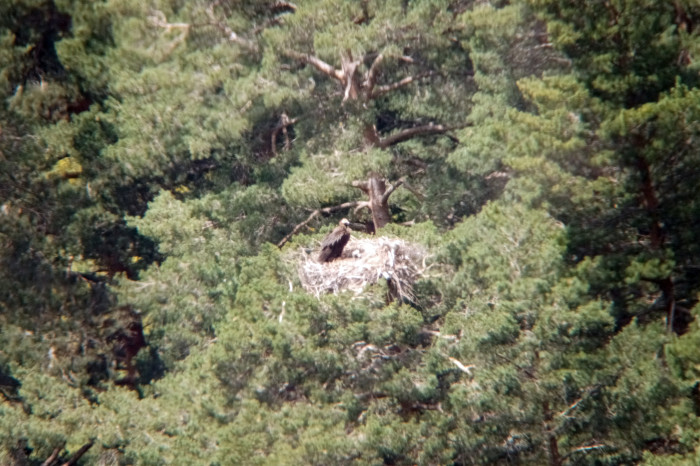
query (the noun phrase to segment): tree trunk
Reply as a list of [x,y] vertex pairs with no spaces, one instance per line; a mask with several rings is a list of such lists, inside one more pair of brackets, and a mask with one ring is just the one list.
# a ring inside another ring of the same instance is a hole
[[354,186],[364,191],[369,198],[369,207],[371,211],[374,225],[376,231],[390,223],[391,219],[388,203],[388,196],[393,190],[393,188],[387,192],[386,181],[373,175],[368,181],[352,183]]
[[549,460],[549,466],[561,466],[562,462],[558,446],[558,441],[551,424],[553,417],[548,401],[543,401],[543,407],[544,419],[543,428],[547,444],[547,449]]

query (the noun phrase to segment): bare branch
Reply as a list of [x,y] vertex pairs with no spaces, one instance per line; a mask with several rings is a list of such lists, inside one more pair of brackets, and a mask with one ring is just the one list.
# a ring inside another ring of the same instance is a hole
[[410,84],[421,79],[431,76],[436,73],[432,71],[428,71],[430,72],[423,73],[413,76],[409,76],[399,81],[389,84],[376,87],[376,90],[371,93],[370,98],[374,99],[379,97],[387,93]]
[[361,62],[358,60],[353,60],[352,54],[349,49],[341,58],[342,73],[343,73],[345,81],[345,88],[343,102],[347,101],[348,99],[355,100],[358,96],[358,84],[355,75],[357,68]]
[[608,448],[608,446],[604,444],[596,444],[588,446],[583,446],[576,448],[568,453],[562,457],[562,461],[563,460],[573,455],[573,454],[581,452],[586,453],[593,450],[597,450],[601,449]]
[[450,341],[459,341],[461,337],[462,336],[458,334],[456,335],[445,335],[438,331],[427,329],[422,329],[419,333],[425,334],[433,336]]
[[256,43],[240,36],[226,24],[217,18],[213,9],[221,3],[220,0],[213,3],[206,8],[206,12],[212,25],[214,26],[224,33],[227,39],[231,42],[236,43],[254,52],[258,50],[258,47]]
[[175,29],[183,29],[187,30],[190,28],[190,24],[186,23],[168,23],[167,19],[164,13],[159,10],[155,10],[152,15],[147,18],[152,25],[168,30]]
[[53,451],[51,455],[42,463],[42,466],[52,466],[56,461],[60,452],[63,448],[65,446],[60,446],[62,447],[56,447]]
[[284,1],[278,1],[272,7],[274,11],[285,10],[291,11],[295,11],[298,9],[297,8],[296,4],[290,2]]
[[345,84],[345,76],[342,70],[337,70],[332,66],[316,57],[311,55],[297,52],[293,50],[287,50],[283,52],[288,56],[296,60],[314,67],[319,71],[327,75],[332,78],[337,80],[344,84]]
[[308,224],[312,220],[317,216],[322,213],[329,214],[341,210],[355,207],[366,202],[362,201],[353,201],[337,205],[314,210],[303,222],[295,226],[293,230],[280,241],[277,245],[280,248],[286,244],[292,236],[293,236],[302,228]]
[[94,442],[90,440],[90,442],[84,445],[70,458],[68,462],[65,463],[61,466],[74,466],[83,455],[93,446]]
[[458,360],[452,357],[447,358],[463,372],[469,375],[471,375],[471,369],[473,369],[477,366],[473,365],[470,365],[466,366]]
[[178,45],[185,41],[190,31],[190,24],[186,23],[169,23],[164,13],[159,10],[155,10],[152,15],[148,17],[149,22],[154,26],[165,29],[167,31],[176,30],[180,30],[180,32],[170,43],[166,49],[165,54],[166,57],[172,53]]
[[390,146],[407,140],[419,135],[443,133],[453,128],[442,125],[436,125],[431,123],[429,124],[405,129],[380,140],[379,147],[382,148],[386,148]]
[[356,213],[360,211],[361,209],[366,208],[371,210],[371,206],[369,202],[367,201],[358,201],[357,205],[354,210],[354,213]]
[[369,194],[370,186],[369,181],[352,181],[352,186],[357,188],[360,189],[367,194]]
[[282,131],[285,138],[285,144],[284,149],[288,151],[291,147],[291,142],[288,135],[287,127],[292,125],[299,121],[299,117],[290,120],[286,113],[283,112],[280,118],[280,123],[272,130],[271,135],[271,150],[274,156],[278,156],[276,148],[277,138],[280,131]]
[[571,412],[576,409],[583,399],[582,397],[568,407],[563,411],[559,413],[560,418],[561,417],[568,417]]
[[383,60],[384,56],[380,53],[375,59],[372,64],[368,72],[366,81],[365,82],[366,93],[367,99],[371,99],[378,75],[379,70],[379,66]]
[[401,177],[394,185],[389,185],[389,186],[386,190],[382,196],[382,203],[386,203],[387,202],[390,195],[392,194],[395,189],[402,185],[405,181],[405,177]]

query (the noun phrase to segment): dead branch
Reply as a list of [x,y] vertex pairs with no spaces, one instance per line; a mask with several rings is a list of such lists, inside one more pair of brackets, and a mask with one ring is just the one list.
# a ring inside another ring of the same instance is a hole
[[442,125],[436,125],[432,123],[427,125],[423,125],[405,129],[379,140],[379,148],[386,148],[390,146],[410,139],[418,135],[435,134],[440,134],[453,129],[453,128]]
[[214,8],[218,6],[221,2],[221,0],[217,0],[208,6],[205,10],[210,21],[210,25],[215,27],[224,33],[228,40],[238,44],[253,52],[257,52],[258,48],[256,43],[240,36],[226,24],[217,18],[214,12]]
[[277,138],[281,130],[285,139],[285,144],[284,149],[288,151],[291,147],[291,142],[288,134],[287,127],[293,125],[299,121],[299,118],[290,119],[287,114],[283,112],[280,118],[280,123],[272,130],[271,135],[271,150],[274,156],[278,156],[276,148]]
[[330,77],[339,81],[345,85],[345,76],[342,70],[338,70],[329,64],[312,55],[297,52],[293,50],[285,50],[284,53],[288,56],[303,63],[308,64]]
[[348,99],[355,100],[358,96],[358,85],[355,74],[358,66],[361,62],[358,60],[353,60],[352,53],[348,50],[341,58],[341,64],[342,70],[345,80],[345,88],[343,102],[347,101]]
[[469,375],[471,375],[471,370],[475,368],[477,366],[473,365],[470,365],[466,366],[458,360],[452,357],[447,358],[463,372]]
[[364,207],[365,201],[354,201],[314,210],[307,218],[306,220],[295,226],[293,230],[280,241],[277,245],[281,249],[288,240],[293,236],[302,228],[305,226],[318,215],[323,213],[328,214],[344,209],[355,207]]
[[90,442],[84,445],[70,458],[68,462],[65,463],[61,466],[71,466],[75,465],[82,456],[94,445],[94,441],[90,441]]
[[423,73],[413,76],[409,76],[399,81],[389,84],[376,87],[376,90],[371,93],[370,98],[375,99],[387,93],[407,85],[424,78],[431,76],[436,73],[432,71],[428,71],[430,72]]
[[366,97],[367,99],[371,98],[378,76],[379,70],[379,66],[383,60],[383,55],[379,54],[375,59],[369,69],[365,83],[366,93]]
[[456,335],[446,335],[441,333],[441,332],[429,329],[421,329],[419,333],[422,334],[433,336],[450,341],[459,341],[461,338],[461,333]]
[[56,461],[60,452],[63,448],[63,446],[61,446],[55,448],[52,453],[42,464],[42,466],[52,466]]
[[152,25],[168,30],[176,29],[180,29],[189,30],[190,26],[188,23],[169,23],[164,13],[159,10],[155,10],[152,15],[147,18]]
[[576,448],[565,455],[561,458],[563,460],[573,455],[573,454],[581,452],[586,453],[593,450],[597,450],[601,449],[608,448],[608,446],[604,444],[595,444],[593,445],[587,446],[583,446]]
[[290,11],[294,12],[298,9],[297,8],[296,4],[290,2],[284,1],[277,1],[272,7],[273,12],[286,11]]
[[369,195],[370,184],[369,181],[352,181],[352,186],[357,188],[361,190],[366,194]]
[[169,56],[174,51],[177,46],[186,40],[190,30],[190,24],[186,23],[169,23],[164,13],[159,10],[155,10],[152,15],[148,17],[150,23],[155,26],[167,30],[165,31],[180,30],[178,36],[174,38],[166,48],[165,57]]
[[384,193],[382,197],[382,203],[384,203],[388,202],[388,199],[395,189],[402,185],[405,181],[405,177],[401,177],[395,184],[389,186]]

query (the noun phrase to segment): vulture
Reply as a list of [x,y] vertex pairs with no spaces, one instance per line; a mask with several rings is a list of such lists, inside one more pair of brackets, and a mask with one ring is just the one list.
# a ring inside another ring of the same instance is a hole
[[321,251],[318,257],[318,262],[329,262],[340,257],[344,248],[350,239],[350,228],[348,228],[349,222],[347,219],[343,218],[335,229],[325,237],[321,244]]

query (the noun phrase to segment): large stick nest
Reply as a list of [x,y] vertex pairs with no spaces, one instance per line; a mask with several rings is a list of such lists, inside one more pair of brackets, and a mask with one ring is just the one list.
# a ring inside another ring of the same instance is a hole
[[360,294],[367,285],[375,284],[380,280],[387,281],[393,297],[403,300],[414,301],[413,285],[426,269],[427,250],[422,246],[395,238],[379,237],[357,239],[352,237],[344,249],[341,257],[331,262],[323,263],[316,262],[317,252],[311,256],[302,253],[299,268],[299,275],[303,288],[317,297],[324,293],[335,293],[349,291]]

